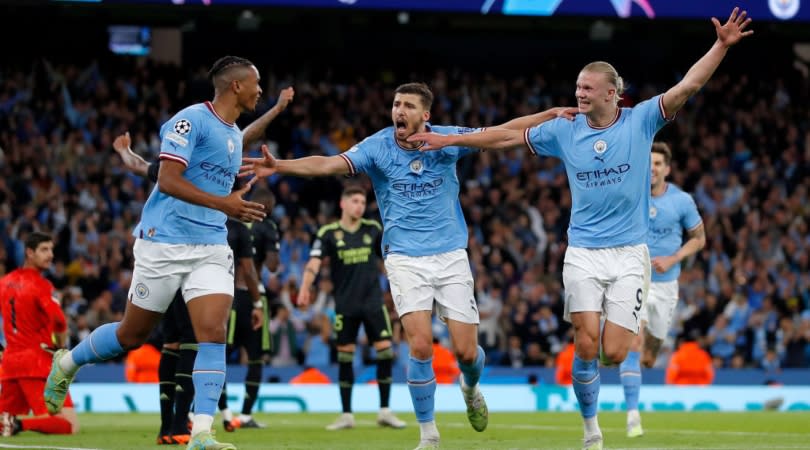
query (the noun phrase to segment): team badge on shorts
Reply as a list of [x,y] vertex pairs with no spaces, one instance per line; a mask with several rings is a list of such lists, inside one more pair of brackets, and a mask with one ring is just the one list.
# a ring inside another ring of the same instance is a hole
[[135,287],[135,293],[138,298],[143,299],[147,298],[149,296],[149,292],[150,292],[147,286],[143,283],[138,283]]
[[173,129],[176,133],[182,136],[186,135],[190,132],[192,127],[191,122],[185,119],[181,119],[174,123]]
[[651,206],[649,212],[649,217],[651,218],[655,218],[657,215],[657,209],[653,206]]
[[417,159],[410,162],[410,171],[416,174],[421,174],[423,170],[423,164],[421,160]]
[[607,145],[606,141],[599,139],[601,140],[598,140],[594,143],[593,148],[596,153],[600,154],[604,153],[607,149]]

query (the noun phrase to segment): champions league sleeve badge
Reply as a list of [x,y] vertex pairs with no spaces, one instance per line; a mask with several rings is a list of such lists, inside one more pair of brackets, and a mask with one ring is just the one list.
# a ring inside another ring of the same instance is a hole
[[192,127],[191,122],[186,119],[181,119],[176,121],[173,127],[174,131],[178,134],[182,136],[186,135],[191,132]]

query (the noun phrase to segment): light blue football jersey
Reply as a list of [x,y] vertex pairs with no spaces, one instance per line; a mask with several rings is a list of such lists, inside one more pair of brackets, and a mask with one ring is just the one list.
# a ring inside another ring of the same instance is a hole
[[[651,257],[673,255],[682,245],[684,231],[693,230],[701,224],[702,220],[692,197],[673,184],[667,183],[666,191],[662,195],[652,198],[649,213],[649,223],[648,246]],[[664,273],[659,273],[652,269],[652,282],[663,282],[677,280],[680,273],[680,264],[676,264]]]
[[[456,170],[456,163],[460,158],[478,150],[459,147],[449,147],[436,151],[422,152],[401,147],[396,141],[394,127],[388,127],[367,138],[341,155],[349,166],[351,174],[366,173],[371,179],[381,214],[383,225],[382,252],[384,256],[394,253],[410,256],[428,256],[466,248],[468,237],[467,228],[459,200],[459,182]],[[429,131],[445,134],[462,134],[479,130],[452,126],[428,126]]]
[[572,196],[572,208],[568,234],[569,246],[584,248],[608,248],[646,243],[648,230],[651,168],[650,149],[655,135],[667,122],[661,101],[663,97],[659,95],[630,108],[620,108],[614,121],[608,126],[597,128],[589,125],[584,114],[577,115],[574,121],[558,118],[528,129],[525,133],[526,143],[533,153],[560,158],[564,163]]
[[[242,133],[236,125],[228,123],[218,116],[209,101],[187,107],[179,112],[162,126],[160,131],[161,143],[160,159],[178,162],[187,166],[183,176],[201,190],[217,196],[225,196],[230,194],[235,178],[239,171],[242,155]],[[140,221],[133,233],[136,237],[169,244],[227,244],[226,215],[220,211],[189,203],[160,192],[157,184],[145,203]]]

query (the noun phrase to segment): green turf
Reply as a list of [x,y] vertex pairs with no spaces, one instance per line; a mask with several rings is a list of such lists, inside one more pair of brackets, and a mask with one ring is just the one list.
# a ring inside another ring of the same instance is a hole
[[[748,413],[686,412],[660,412],[643,414],[644,437],[633,439],[626,438],[624,432],[625,416],[621,413],[600,413],[600,422],[605,438],[605,448],[690,449],[784,449],[810,448],[810,413],[752,412]],[[399,414],[410,423],[403,431],[379,428],[372,414],[357,414],[357,428],[330,433],[323,428],[337,416],[332,414],[258,414],[256,418],[270,426],[265,430],[240,430],[235,433],[225,433],[218,425],[218,436],[221,440],[234,443],[241,450],[278,449],[412,449],[418,442],[418,429],[411,414]],[[464,414],[437,414],[437,421],[442,437],[442,449],[556,449],[579,448],[582,436],[581,421],[576,413],[494,413],[490,415],[489,429],[482,433],[473,432]],[[10,438],[0,438],[0,448],[52,449],[57,447],[114,450],[156,449],[181,447],[158,447],[154,442],[157,432],[158,416],[154,414],[80,414],[82,429],[77,436],[47,436],[26,432]]]

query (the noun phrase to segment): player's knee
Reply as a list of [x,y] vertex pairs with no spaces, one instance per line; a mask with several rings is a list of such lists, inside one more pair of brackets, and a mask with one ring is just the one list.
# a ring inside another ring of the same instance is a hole
[[425,339],[412,338],[409,343],[410,351],[410,355],[417,359],[424,360],[428,359],[432,357],[432,343]]
[[598,344],[598,340],[584,339],[575,339],[575,348],[576,354],[580,356],[581,359],[589,361],[595,359],[598,355],[599,348]]
[[198,342],[202,342],[225,343],[226,339],[227,331],[225,324],[209,323],[197,330],[195,330]]
[[473,346],[466,346],[463,348],[457,348],[455,351],[455,355],[459,363],[470,365],[476,361],[477,357],[477,345]]
[[132,332],[119,333],[117,336],[120,345],[124,351],[132,350],[137,348],[144,344],[147,340],[150,333],[139,330]]
[[615,363],[619,363],[625,360],[628,352],[628,348],[613,347],[609,346],[605,346],[604,350],[603,350],[606,357],[609,361],[613,361]]

